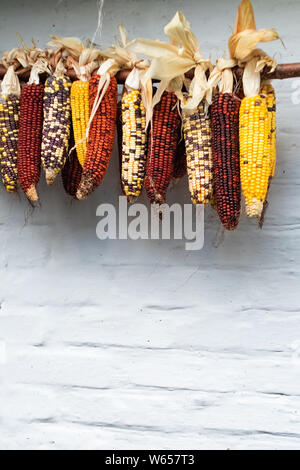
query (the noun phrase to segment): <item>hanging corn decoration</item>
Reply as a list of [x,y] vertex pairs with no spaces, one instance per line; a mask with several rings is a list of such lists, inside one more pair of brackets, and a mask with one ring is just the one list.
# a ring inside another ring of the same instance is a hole
[[61,63],[59,63],[55,73],[47,79],[45,86],[43,107],[44,119],[42,141],[42,164],[45,172],[47,185],[52,185],[57,175],[64,166],[68,151],[68,145],[70,133],[71,121],[71,107],[70,96],[71,80],[64,74],[65,70]]
[[[112,75],[107,89],[97,109],[90,126],[86,157],[84,164],[81,182],[78,189],[77,194],[77,199],[85,199],[101,184],[109,165],[114,143],[116,122],[117,106],[117,95],[118,95],[116,78]],[[94,104],[97,97],[99,82],[101,78],[98,74],[90,79],[89,86],[89,94],[90,112],[92,113]]]
[[212,168],[213,164],[212,159],[211,134],[211,125],[210,118],[205,111],[204,103],[200,103],[197,110],[192,115],[185,113],[183,115],[183,130],[186,148],[187,164],[187,169],[191,199],[194,204],[206,204],[210,203],[212,197],[213,187],[212,183],[213,179]]
[[47,70],[47,64],[42,60],[33,65],[29,82],[22,87],[20,106],[20,124],[18,154],[18,174],[20,186],[25,193],[28,199],[32,202],[36,202],[38,198],[36,187],[39,181],[40,176],[41,156],[41,146],[43,126],[43,108],[44,86],[39,83],[39,74]]
[[174,171],[174,163],[176,152],[178,136],[181,122],[177,107],[177,98],[174,93],[165,91],[162,96],[160,101],[154,108],[151,126],[151,130],[149,134],[147,162],[146,169],[145,185],[148,198],[151,203],[156,203],[161,204],[165,203],[167,190],[171,181]]
[[81,180],[82,174],[82,167],[79,162],[77,155],[76,149],[74,149],[74,138],[72,128],[69,143],[69,147],[73,148],[72,152],[68,155],[64,166],[61,173],[62,175],[63,186],[66,193],[76,199],[76,194]]
[[240,100],[231,93],[218,93],[214,96],[211,108],[212,132],[213,175],[214,179],[214,190],[215,202],[219,217],[226,230],[233,230],[238,226],[241,207],[240,159],[239,161],[239,118]]
[[0,153],[1,175],[4,186],[8,192],[12,192],[17,189],[18,181],[17,163],[18,147],[19,123],[20,99],[20,86],[19,81],[14,71],[14,67],[10,66],[2,82],[0,101]]
[[122,171],[121,180],[124,194],[131,200],[137,198],[140,194],[142,190],[144,181],[146,166],[146,111],[142,100],[142,96],[139,90],[125,91],[122,98]]

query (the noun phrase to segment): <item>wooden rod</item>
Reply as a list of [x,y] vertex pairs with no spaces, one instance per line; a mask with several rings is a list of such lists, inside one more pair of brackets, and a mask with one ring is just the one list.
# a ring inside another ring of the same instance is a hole
[[[272,80],[277,79],[281,80],[285,79],[296,78],[300,78],[300,63],[292,63],[290,64],[279,64],[274,72],[268,74],[268,69],[266,68],[262,71],[262,75],[264,78],[268,78]],[[123,84],[126,80],[127,77],[130,72],[129,70],[123,70],[117,73],[116,77],[119,84]],[[27,69],[20,69],[16,71],[20,79],[26,81],[29,79],[30,71]],[[243,69],[238,67],[233,70],[238,80],[242,78],[243,73]],[[69,69],[67,72],[68,76],[73,80],[76,80],[76,75],[73,69]],[[0,79],[5,75],[6,69],[3,65],[0,65]],[[194,70],[191,70],[186,74],[187,78],[193,78],[194,74]]]

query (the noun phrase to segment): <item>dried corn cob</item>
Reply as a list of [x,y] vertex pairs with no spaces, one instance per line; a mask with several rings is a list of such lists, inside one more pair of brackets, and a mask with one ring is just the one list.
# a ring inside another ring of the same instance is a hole
[[271,127],[268,112],[268,108],[266,99],[259,95],[247,97],[242,100],[240,111],[240,156],[241,178],[242,189],[245,197],[247,216],[261,218],[268,190],[269,180],[271,169],[270,134]]
[[211,108],[212,138],[213,170],[215,200],[219,217],[224,227],[228,230],[233,230],[238,226],[240,216],[241,202],[240,168],[239,151],[239,118],[240,100],[231,93],[218,93],[214,96]]
[[[61,173],[62,175],[62,179],[64,188],[67,194],[71,196],[76,200],[76,194],[81,180],[82,174],[83,169],[78,160],[76,149],[73,149],[71,154],[67,155],[66,161]],[[71,129],[69,144],[69,148],[74,148],[74,139],[73,130]]]
[[10,94],[11,95],[4,95],[2,94],[0,98],[0,125],[1,147],[0,157],[1,159],[1,173],[3,184],[8,192],[12,192],[16,190],[18,177],[17,172],[17,164],[19,125],[19,120],[20,100],[18,96]]
[[195,113],[191,115],[183,114],[183,130],[185,142],[187,158],[187,170],[188,174],[191,199],[194,204],[207,204],[211,201],[213,187],[212,186],[212,160],[211,137],[210,117],[206,115],[203,103],[201,103]]
[[268,110],[271,129],[270,139],[271,165],[271,178],[273,178],[275,173],[276,165],[276,96],[274,88],[271,84],[267,84],[262,87],[261,94],[265,96],[267,101]]
[[24,85],[21,92],[20,111],[20,126],[18,152],[18,174],[20,186],[30,201],[34,202],[38,200],[38,195],[36,189],[40,176],[41,150],[41,143],[43,123],[43,105],[44,85],[32,83]]
[[122,121],[123,125],[122,130],[122,175],[121,180],[124,193],[131,201],[140,195],[144,181],[146,165],[146,114],[140,91],[135,90],[130,92],[125,92],[122,98]]
[[[77,192],[77,199],[86,199],[97,186],[101,184],[108,168],[114,143],[116,122],[117,106],[117,83],[116,78],[112,76],[107,90],[98,108],[95,116],[91,123],[87,148],[86,158],[84,164],[81,182]],[[96,75],[90,79],[89,86],[89,94],[90,110],[91,112],[97,95],[100,76]]]
[[174,163],[173,179],[176,184],[180,179],[184,177],[187,171],[186,151],[184,137],[183,139],[181,132],[181,128],[178,134],[178,139]]
[[120,179],[121,181],[122,169],[122,142],[123,138],[122,133],[122,103],[120,100],[117,105],[117,118],[116,122],[117,126],[117,139],[118,145],[119,163]]
[[148,198],[151,203],[156,203],[161,204],[165,203],[166,195],[167,190],[172,178],[174,170],[174,162],[176,151],[178,134],[180,127],[181,120],[177,108],[177,98],[175,94],[171,92],[164,92],[159,103],[154,107],[151,129],[149,136],[149,140],[146,170],[145,184]]
[[76,80],[78,81],[73,82],[71,88],[71,99],[72,117],[72,121],[74,133],[75,142],[77,151],[78,159],[82,167],[83,167],[86,156],[87,147],[86,134],[86,130],[88,125],[90,113],[89,108],[89,82],[80,80]]
[[44,109],[44,120],[42,140],[42,162],[46,175],[46,180],[48,185],[52,184],[64,165],[68,149],[68,143],[70,134],[71,118],[71,109],[70,96],[71,80],[67,77],[54,75],[47,79],[45,86],[43,111]]

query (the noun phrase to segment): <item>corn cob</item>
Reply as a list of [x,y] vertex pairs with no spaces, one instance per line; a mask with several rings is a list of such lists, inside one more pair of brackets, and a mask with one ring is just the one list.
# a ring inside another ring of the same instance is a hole
[[161,204],[165,203],[166,195],[167,190],[172,178],[174,170],[174,162],[177,145],[178,134],[181,120],[176,106],[177,102],[177,98],[175,94],[170,92],[164,92],[159,103],[154,107],[151,129],[149,136],[149,140],[146,170],[145,185],[148,198],[151,203],[156,203]]
[[226,230],[234,230],[237,226],[239,222],[241,203],[240,165],[239,154],[239,118],[240,100],[231,93],[218,93],[214,96],[211,108],[212,136],[213,172],[215,201],[219,217]]
[[242,189],[245,197],[247,216],[261,218],[268,190],[271,167],[270,137],[271,125],[269,118],[266,98],[257,95],[252,97],[247,97],[242,100],[240,111],[240,156],[241,178]]
[[34,202],[38,200],[38,195],[36,189],[40,176],[41,150],[41,143],[43,123],[43,105],[44,85],[32,83],[24,85],[21,92],[20,111],[20,126],[18,152],[18,174],[20,186],[30,201]]
[[135,90],[130,92],[125,92],[122,98],[122,121],[123,125],[122,130],[122,173],[121,180],[124,194],[131,200],[139,196],[142,190],[145,175],[146,163],[146,113],[141,94],[139,90]]
[[178,138],[176,152],[174,162],[174,164],[173,179],[175,183],[179,181],[180,179],[184,177],[187,171],[186,152],[185,144],[184,137],[183,139],[181,132],[181,128],[178,134]]
[[183,130],[185,142],[187,158],[187,168],[191,198],[193,204],[207,204],[211,201],[213,187],[212,186],[212,160],[211,137],[210,117],[206,115],[203,103],[200,104],[196,112],[192,115],[184,114],[183,119]]
[[[61,172],[62,176],[63,185],[66,193],[76,199],[76,194],[81,180],[82,174],[83,169],[79,162],[77,155],[76,149],[73,149],[71,153],[67,155],[65,164]],[[69,144],[69,148],[74,148],[74,138],[73,131],[71,128]]]
[[18,175],[17,168],[18,140],[19,130],[19,122],[20,100],[18,96],[10,94],[11,95],[3,95],[2,93],[0,100],[0,122],[1,150],[0,154],[1,162],[1,173],[3,184],[8,192],[14,192],[17,188]]
[[52,184],[64,165],[68,149],[68,143],[70,134],[71,118],[70,90],[71,86],[71,80],[67,77],[53,75],[47,79],[45,86],[43,110],[44,110],[44,120],[42,140],[42,162],[46,175],[46,180],[48,185]]
[[120,179],[121,181],[122,169],[122,142],[123,138],[122,133],[122,103],[120,100],[117,105],[117,118],[116,122],[117,126],[117,137],[118,147],[119,165]]
[[[117,106],[117,83],[116,78],[112,75],[109,86],[98,108],[95,116],[91,123],[87,148],[86,158],[84,164],[81,182],[77,194],[77,199],[86,199],[97,186],[101,184],[108,168],[114,143],[116,122]],[[90,79],[89,86],[89,94],[90,110],[91,112],[97,95],[100,76],[96,75]]]
[[271,84],[267,84],[262,87],[261,94],[265,96],[267,101],[268,111],[271,129],[270,140],[270,150],[271,154],[270,158],[271,162],[271,178],[273,178],[275,173],[276,165],[276,97],[274,88]]
[[72,120],[75,141],[77,152],[78,159],[82,167],[83,167],[86,156],[87,147],[86,136],[86,130],[88,125],[90,113],[89,108],[89,82],[85,81],[78,80],[73,82],[71,88],[71,98]]

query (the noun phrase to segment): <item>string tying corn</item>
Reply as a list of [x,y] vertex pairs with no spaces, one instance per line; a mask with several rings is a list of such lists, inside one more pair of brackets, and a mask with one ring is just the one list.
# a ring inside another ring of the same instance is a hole
[[166,197],[166,193],[174,172],[174,161],[176,152],[178,135],[181,122],[177,107],[177,98],[175,94],[171,92],[164,92],[159,103],[154,107],[151,129],[149,136],[148,152],[146,170],[145,185],[149,201],[152,203],[164,204]]
[[68,143],[70,134],[71,118],[71,109],[70,96],[71,80],[62,74],[55,74],[47,79],[45,86],[43,109],[44,111],[44,120],[42,142],[42,163],[45,171],[47,184],[52,185],[57,175],[64,166],[68,150]]
[[137,198],[141,193],[144,181],[146,166],[146,114],[140,90],[138,90],[123,93],[122,102],[122,121],[123,125],[122,130],[122,173],[121,180],[124,194],[131,200]]
[[185,142],[187,159],[187,169],[191,199],[194,204],[208,204],[211,200],[213,189],[212,182],[213,180],[212,167],[211,128],[210,117],[206,114],[203,103],[200,103],[196,112],[191,115],[184,113],[183,118],[183,130]]
[[240,100],[231,93],[217,93],[214,97],[211,108],[212,130],[213,176],[214,174],[214,190],[215,202],[219,217],[224,227],[228,230],[234,230],[238,225],[240,214],[241,199],[240,176],[239,145],[239,116]]
[[[88,142],[86,158],[84,164],[81,182],[77,192],[77,199],[86,199],[97,186],[101,184],[108,168],[114,143],[116,122],[117,106],[117,83],[116,78],[112,76],[107,90],[101,102],[91,123]],[[93,107],[97,94],[100,77],[101,76],[97,75],[92,77],[89,83],[89,95],[90,111],[92,112]]]

